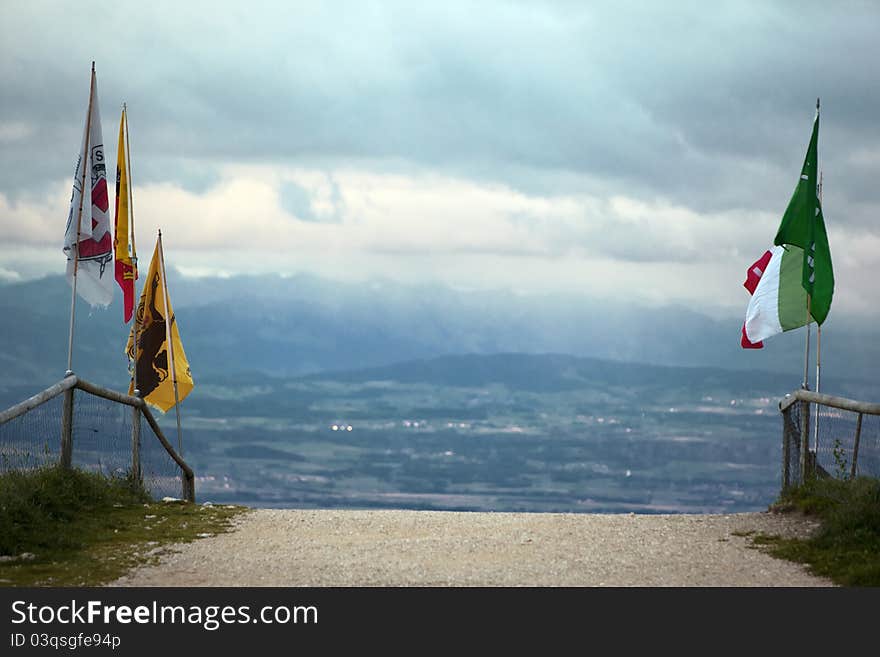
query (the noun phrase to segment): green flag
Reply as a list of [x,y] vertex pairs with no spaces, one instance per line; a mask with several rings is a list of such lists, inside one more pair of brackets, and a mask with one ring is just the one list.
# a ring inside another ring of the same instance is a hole
[[794,245],[803,249],[802,286],[811,297],[810,307],[812,316],[820,325],[824,322],[830,309],[834,286],[833,271],[830,250],[818,193],[818,143],[819,115],[817,102],[817,111],[810,141],[799,181],[787,208],[774,241],[775,245]]

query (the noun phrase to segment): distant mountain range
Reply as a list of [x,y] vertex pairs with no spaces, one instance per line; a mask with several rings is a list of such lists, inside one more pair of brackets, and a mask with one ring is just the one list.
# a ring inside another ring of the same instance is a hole
[[[428,361],[436,357],[461,354],[565,354],[542,361],[558,367],[561,386],[570,356],[618,362],[601,366],[602,376],[611,377],[630,370],[642,377],[669,377],[669,372],[634,364],[738,370],[743,377],[779,376],[780,395],[800,384],[803,367],[803,330],[771,339],[763,351],[743,351],[739,345],[741,319],[710,317],[676,307],[650,308],[607,303],[584,297],[524,296],[509,292],[463,292],[440,286],[408,286],[384,281],[358,284],[337,282],[310,276],[282,277],[189,278],[170,273],[171,297],[196,383],[248,373],[280,377],[381,368],[405,361],[422,361],[411,365],[409,377],[419,372],[450,378],[503,376],[501,361],[485,361],[487,372],[457,371],[455,359]],[[42,387],[62,377],[66,368],[71,289],[61,275],[0,286],[0,358],[6,386]],[[93,310],[78,301],[73,370],[83,377],[118,389],[127,385],[127,363],[123,351],[128,332],[122,322],[119,293],[108,310]],[[880,357],[880,340],[866,330],[837,324],[823,334],[823,382],[871,380]]]
[[349,371],[326,372],[302,377],[306,381],[328,381],[352,384],[362,384],[372,381],[392,381],[403,384],[427,384],[447,387],[480,388],[497,384],[516,390],[544,393],[562,392],[602,386],[629,386],[641,388],[662,386],[667,384],[691,387],[723,379],[733,388],[762,390],[770,388],[774,383],[783,387],[788,383],[786,375],[764,373],[760,378],[760,385],[756,384],[754,375],[746,372],[735,372],[718,368],[685,368],[640,364],[556,354],[514,354],[502,353],[489,355],[458,355],[403,362],[386,366]]
[[[198,472],[198,499],[266,506],[313,508],[417,508],[508,511],[599,512],[732,512],[764,509],[778,493],[781,425],[776,402],[800,385],[803,369],[803,331],[775,337],[760,351],[743,351],[739,345],[741,318],[713,318],[679,308],[650,308],[607,303],[588,298],[523,296],[508,292],[461,292],[438,286],[409,286],[386,282],[344,284],[307,276],[194,279],[173,274],[168,285],[196,386],[182,405],[186,460]],[[0,410],[20,401],[60,379],[66,370],[71,290],[62,276],[0,286]],[[73,368],[80,377],[121,391],[128,387],[127,360],[123,352],[127,334],[117,296],[109,310],[92,310],[78,301]],[[880,401],[880,383],[875,376],[880,344],[870,332],[838,324],[823,332],[823,391],[851,398]],[[176,419],[173,412],[157,418],[171,433]]]
[[[559,354],[522,354],[500,353],[488,355],[465,354],[402,362],[385,366],[347,371],[332,371],[303,376],[299,380],[310,382],[332,382],[346,384],[364,384],[369,382],[390,381],[402,384],[424,384],[443,387],[478,388],[494,385],[502,385],[509,389],[540,393],[553,393],[598,388],[624,388],[654,392],[667,388],[695,390],[721,390],[736,395],[767,395],[781,397],[798,386],[787,373],[761,371],[753,372],[712,367],[681,367],[624,362]],[[824,380],[828,390],[842,396],[880,398],[880,383],[857,379],[830,378]]]

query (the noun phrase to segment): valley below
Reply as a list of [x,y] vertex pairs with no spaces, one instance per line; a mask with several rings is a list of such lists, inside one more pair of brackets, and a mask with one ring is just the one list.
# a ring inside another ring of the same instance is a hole
[[[777,395],[769,388],[749,387],[717,370],[663,371],[603,363],[615,371],[611,377],[591,360],[549,356],[500,355],[449,358],[352,373],[332,373],[293,379],[254,378],[204,384],[182,407],[185,458],[196,470],[199,500],[281,508],[387,508],[488,511],[639,513],[711,513],[765,510],[779,492],[781,464],[781,420]],[[170,437],[176,434],[173,412],[161,419]]]

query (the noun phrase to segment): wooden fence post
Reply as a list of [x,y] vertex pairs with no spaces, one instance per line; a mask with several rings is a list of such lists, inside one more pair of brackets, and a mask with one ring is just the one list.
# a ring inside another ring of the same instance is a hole
[[184,499],[191,503],[195,503],[195,487],[194,476],[192,472],[187,473],[183,472],[184,486]]
[[862,425],[863,414],[859,412],[858,416],[854,440],[852,464],[851,467],[851,478],[855,478],[857,470],[857,464],[860,436]]
[[801,400],[801,418],[802,422],[801,431],[801,451],[800,456],[801,484],[806,483],[808,476],[812,477],[812,471],[811,462],[809,456],[809,436],[810,416],[811,406],[809,401]]
[[70,469],[72,465],[73,420],[74,400],[74,389],[72,386],[63,393],[61,436],[61,445],[60,464],[63,469]]
[[783,491],[787,490],[790,486],[790,438],[788,429],[790,423],[791,407],[789,406],[783,413],[782,451],[782,487]]
[[[132,464],[132,478],[139,483],[142,479],[140,459],[140,447],[141,419],[140,408],[136,406],[132,406],[132,432],[131,436]],[[136,395],[139,396],[139,391],[135,391]]]

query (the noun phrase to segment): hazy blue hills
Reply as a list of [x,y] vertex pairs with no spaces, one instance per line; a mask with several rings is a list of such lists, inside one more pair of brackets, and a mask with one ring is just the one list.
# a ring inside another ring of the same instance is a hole
[[[198,498],[266,506],[359,507],[550,511],[736,511],[764,509],[778,493],[780,465],[779,398],[799,385],[802,371],[802,333],[779,336],[761,352],[743,352],[739,346],[740,318],[714,318],[681,310],[599,305],[585,298],[525,297],[506,292],[460,292],[437,286],[407,286],[384,282],[345,284],[309,277],[248,277],[228,279],[190,279],[174,275],[170,291],[197,386],[182,405],[184,457],[196,470]],[[0,364],[4,369],[0,401],[5,408],[61,378],[66,367],[70,290],[62,276],[0,287]],[[127,337],[118,297],[109,310],[91,310],[78,302],[73,370],[82,377],[121,391],[129,385],[123,347]],[[824,391],[871,401],[880,398],[871,376],[878,346],[856,327],[839,326],[825,333]],[[172,437],[176,430],[173,412],[159,419]]]
[[793,384],[790,375],[766,372],[755,373],[703,367],[673,367],[553,354],[502,353],[486,355],[454,355],[398,363],[386,366],[348,371],[334,371],[305,376],[304,380],[358,383],[387,380],[402,383],[422,383],[434,385],[460,387],[477,387],[499,384],[515,389],[537,392],[560,392],[602,386],[630,386],[634,388],[673,386],[713,386],[723,381],[729,389],[739,391],[776,389],[783,391]]
[[[803,330],[770,339],[763,351],[743,351],[739,345],[740,317],[711,317],[677,307],[653,308],[612,304],[585,297],[522,295],[504,291],[462,292],[439,286],[408,286],[386,281],[343,283],[309,276],[281,277],[188,278],[170,273],[171,294],[187,354],[197,381],[247,372],[287,377],[320,372],[357,370],[453,354],[563,354],[628,363],[775,372],[796,385],[802,376]],[[4,367],[5,385],[45,385],[59,378],[66,368],[70,302],[70,289],[61,275],[0,287],[0,363]],[[127,383],[126,361],[123,351],[129,330],[122,324],[119,293],[109,309],[92,309],[78,301],[73,369],[82,376],[117,388]],[[833,311],[823,336],[825,378],[843,380],[874,379],[873,364],[880,360],[880,343],[867,326],[833,325]],[[601,377],[629,371],[620,365],[601,370]],[[641,376],[664,376],[660,372],[638,365]]]

